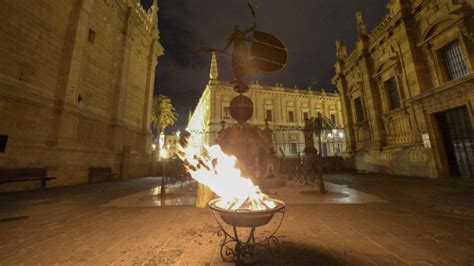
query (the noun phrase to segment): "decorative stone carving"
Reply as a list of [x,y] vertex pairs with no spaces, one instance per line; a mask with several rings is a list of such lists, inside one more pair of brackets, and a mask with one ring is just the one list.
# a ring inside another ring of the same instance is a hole
[[359,10],[360,11],[356,11],[356,15],[357,25],[358,34],[359,36],[363,36],[367,35],[365,20],[364,22],[363,17],[361,11]]
[[340,40],[336,40],[336,56],[338,61],[343,61],[347,58],[348,54],[346,46],[343,44],[342,44]]
[[459,27],[459,28],[461,32],[467,40],[469,40],[471,43],[474,42],[474,34],[465,24],[461,24]]

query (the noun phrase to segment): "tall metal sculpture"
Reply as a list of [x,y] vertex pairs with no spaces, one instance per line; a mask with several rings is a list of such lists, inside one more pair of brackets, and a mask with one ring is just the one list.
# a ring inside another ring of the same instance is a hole
[[232,99],[229,107],[231,117],[238,122],[220,131],[216,141],[226,153],[231,154],[237,157],[240,168],[244,175],[252,178],[257,183],[262,182],[268,169],[267,164],[273,161],[267,159],[273,156],[271,140],[267,138],[263,131],[256,126],[246,122],[253,116],[253,103],[250,98],[244,95],[249,89],[246,83],[248,76],[257,73],[268,73],[278,71],[285,67],[287,60],[287,50],[283,43],[276,37],[271,34],[257,29],[256,22],[256,12],[252,5],[247,3],[253,18],[253,26],[242,30],[240,26],[235,25],[233,32],[230,36],[226,45],[223,49],[209,48],[201,48],[197,51],[204,52],[219,52],[227,54],[230,47],[233,46],[232,54],[232,67],[234,75],[233,88],[239,94]]
[[[234,31],[229,37],[226,45],[223,49],[209,48],[201,48],[197,51],[204,52],[211,52],[215,51],[225,53],[233,43],[232,60],[232,66],[235,79],[234,82],[234,90],[239,93],[244,93],[248,91],[248,87],[246,81],[249,75],[261,72],[269,73],[278,71],[285,67],[287,63],[288,55],[286,47],[278,38],[271,34],[257,29],[256,24],[256,12],[252,5],[248,3],[253,19],[253,25],[249,28],[242,30],[239,25],[234,25]],[[247,43],[250,43],[250,50],[249,48]]]

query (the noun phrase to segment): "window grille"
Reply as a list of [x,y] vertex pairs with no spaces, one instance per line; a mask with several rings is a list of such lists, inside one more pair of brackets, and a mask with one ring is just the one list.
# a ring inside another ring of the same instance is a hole
[[361,121],[365,120],[364,114],[363,110],[362,101],[361,97],[357,97],[354,101],[357,122],[361,122]]
[[454,80],[462,77],[468,74],[468,72],[462,49],[458,41],[454,41],[444,46],[440,50],[445,66],[449,80]]
[[266,110],[266,120],[268,121],[272,121],[272,110]]
[[388,80],[385,83],[386,90],[389,102],[389,106],[390,110],[392,110],[400,107],[401,106],[399,93],[398,92],[397,84],[395,78],[394,79],[393,77]]
[[331,114],[330,117],[331,117],[331,121],[335,126],[337,121],[336,120],[336,115],[335,114]]
[[291,154],[297,154],[298,152],[298,150],[297,143],[290,143],[290,150]]
[[305,121],[309,119],[309,117],[308,112],[303,112],[303,120]]
[[293,111],[289,111],[288,114],[288,121],[290,122],[294,122],[294,112]]

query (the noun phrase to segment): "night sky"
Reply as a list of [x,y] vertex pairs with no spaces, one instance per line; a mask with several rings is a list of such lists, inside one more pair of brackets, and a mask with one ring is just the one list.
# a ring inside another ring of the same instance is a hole
[[[348,46],[349,52],[353,49],[356,38],[356,29],[355,10],[361,10],[369,31],[378,23],[387,12],[386,6],[387,0],[251,0],[256,8],[257,28],[271,33],[280,38],[287,47],[289,52],[288,63],[285,69],[275,73],[251,77],[248,80],[258,80],[262,84],[272,85],[279,83],[291,88],[295,85],[305,89],[309,86],[317,90],[324,87],[326,91],[333,91],[335,87],[329,82],[334,74],[335,54],[335,40],[339,39]],[[245,0],[158,0],[160,41],[165,50],[165,54],[159,58],[155,86],[155,94],[163,94],[170,97],[180,116],[176,128],[184,127],[187,122],[188,112],[194,108],[208,80],[211,54],[197,54],[196,49],[200,47],[210,47],[223,48],[233,29],[233,25],[237,24],[244,28],[251,26],[252,18]],[[223,80],[233,80],[229,56],[218,54],[219,78]],[[148,0],[142,0],[145,6]]]

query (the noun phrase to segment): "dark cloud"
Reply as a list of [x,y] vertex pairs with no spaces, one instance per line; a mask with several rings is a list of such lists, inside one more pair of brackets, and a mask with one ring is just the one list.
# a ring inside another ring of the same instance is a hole
[[[252,77],[265,84],[282,83],[290,88],[296,85],[301,88],[312,87],[333,90],[330,80],[334,73],[335,53],[335,40],[340,39],[352,50],[356,37],[355,11],[361,9],[369,30],[375,26],[387,12],[385,6],[388,0],[297,0],[293,1],[283,0],[252,0],[257,7],[257,27],[272,33],[280,38],[286,45],[289,51],[288,65],[280,72]],[[188,111],[194,108],[208,80],[210,54],[196,54],[195,50],[200,47],[223,47],[235,24],[246,27],[251,25],[252,19],[245,0],[158,0],[159,14],[160,41],[165,49],[165,55],[159,58],[155,86],[155,93],[169,96],[178,110],[181,123],[177,126],[183,126],[186,122]],[[218,55],[220,79],[232,80],[230,61],[226,55]]]

